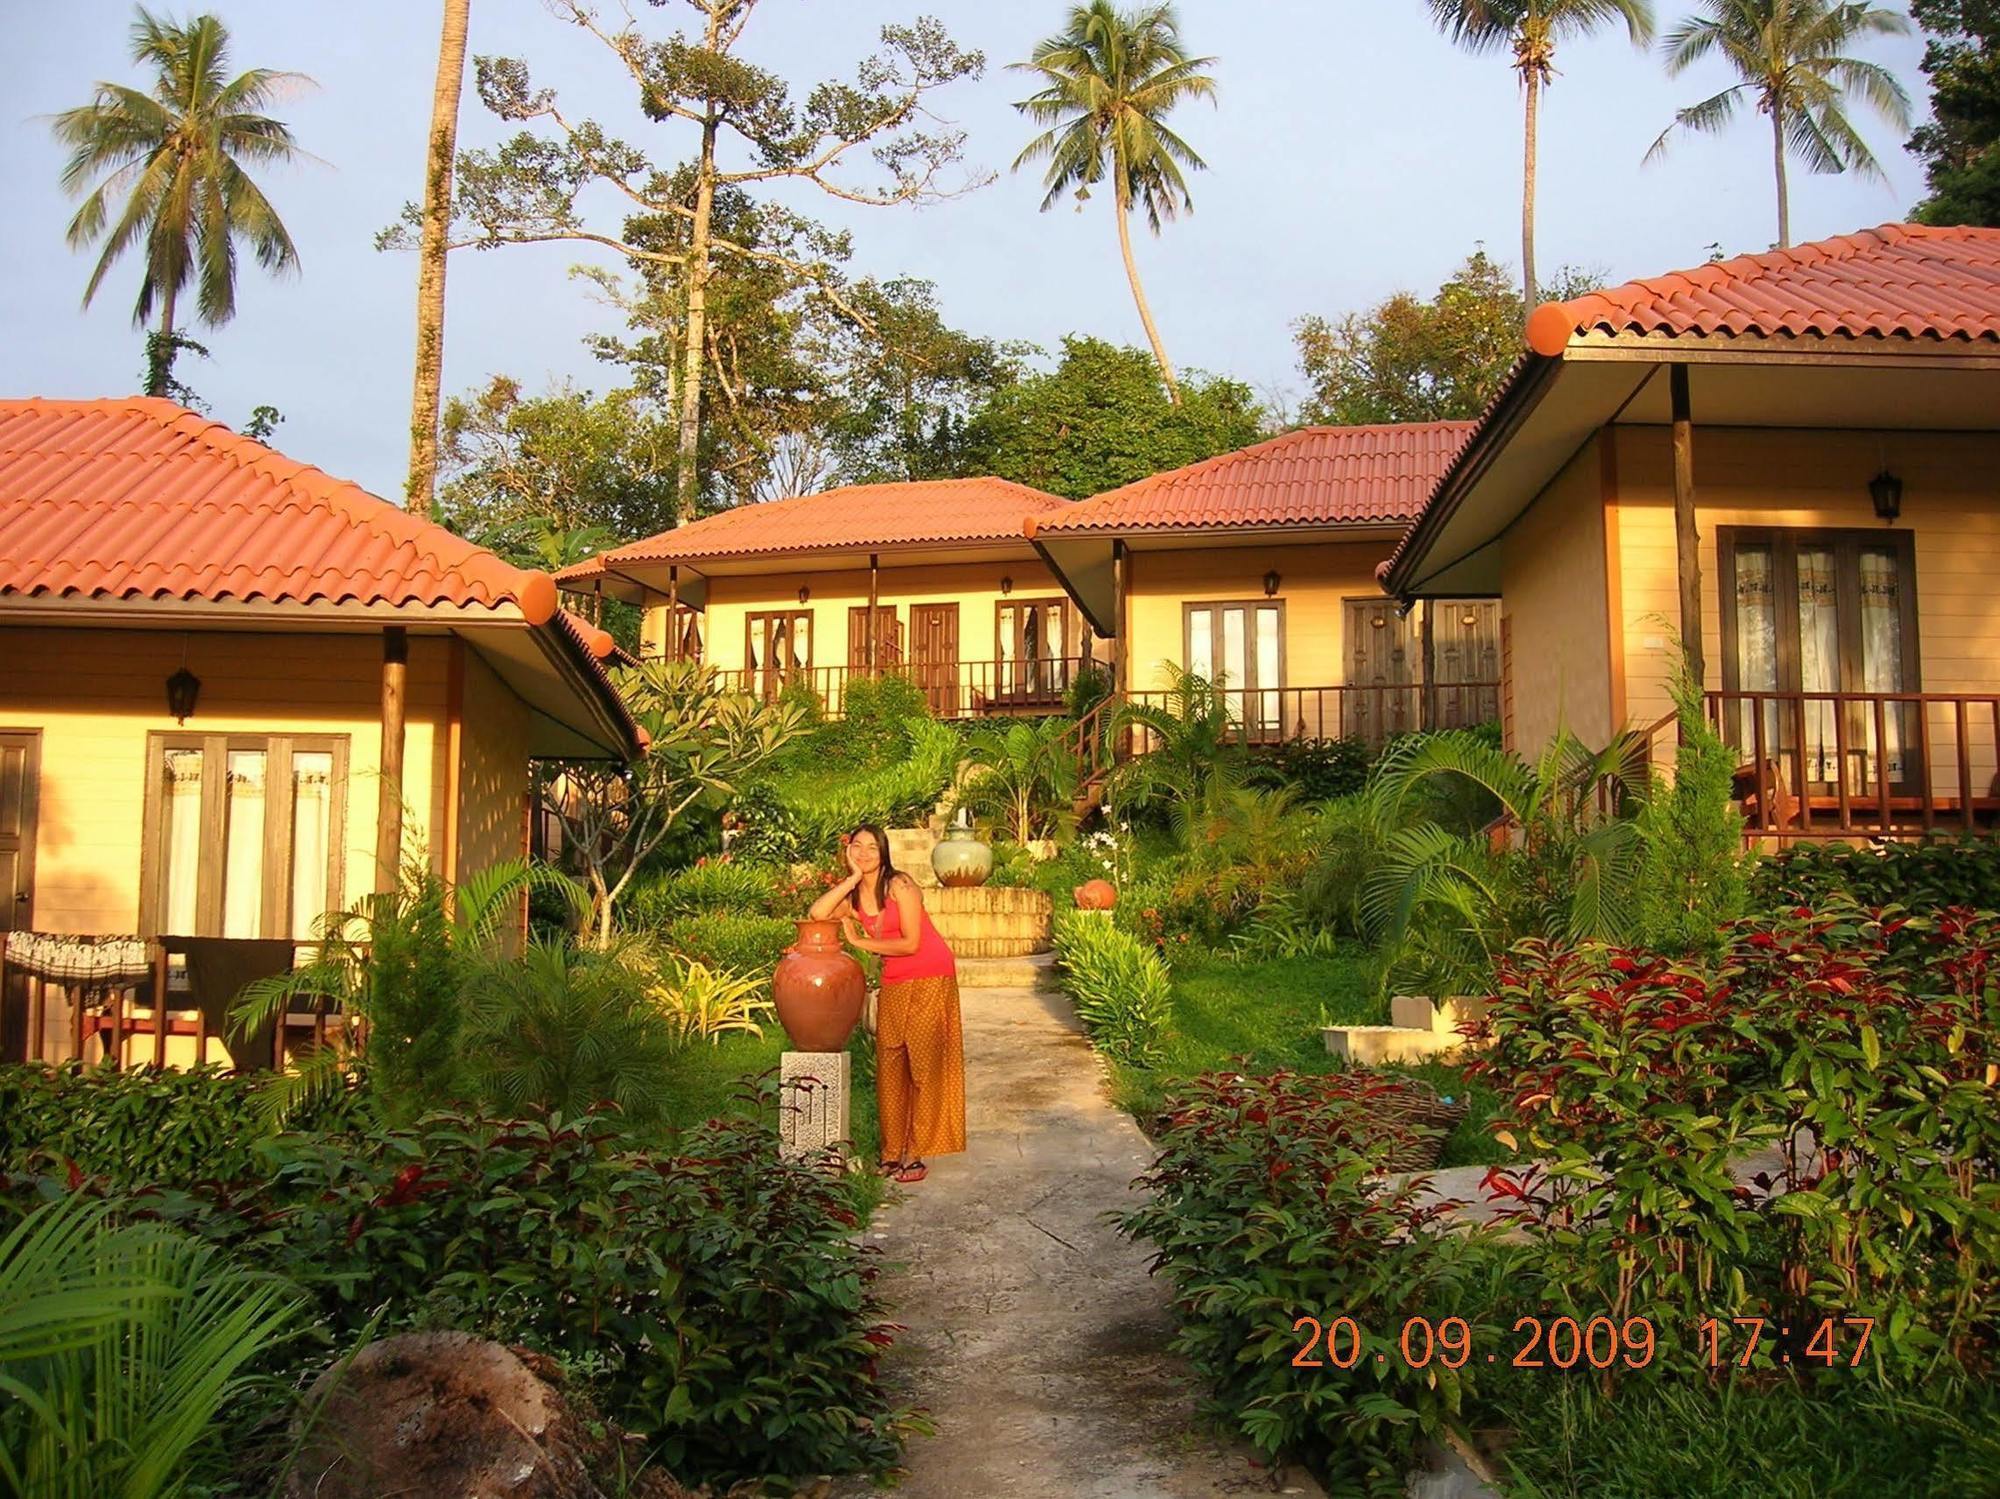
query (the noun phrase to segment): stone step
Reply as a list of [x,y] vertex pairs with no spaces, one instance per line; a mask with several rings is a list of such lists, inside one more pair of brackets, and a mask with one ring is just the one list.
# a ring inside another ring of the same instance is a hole
[[963,988],[1054,988],[1053,954],[1043,953],[1028,956],[992,957],[959,955],[957,964],[959,985]]

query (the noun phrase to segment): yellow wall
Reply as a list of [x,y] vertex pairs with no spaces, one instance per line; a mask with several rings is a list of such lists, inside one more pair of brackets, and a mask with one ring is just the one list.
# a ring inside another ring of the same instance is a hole
[[1607,594],[1605,520],[1601,499],[1601,451],[1595,442],[1585,447],[1502,540],[1502,610],[1509,641],[1513,747],[1532,755],[1563,725],[1592,747],[1602,747],[1615,733]]
[[[33,928],[57,932],[127,933],[137,931],[148,732],[341,734],[347,741],[344,895],[348,900],[373,888],[379,775],[381,646],[379,635],[195,633],[0,626],[0,729],[41,730],[40,787]],[[460,778],[460,870],[519,849],[527,711],[468,648],[462,732],[468,772]],[[422,636],[410,641],[404,789],[406,838],[440,866],[444,857],[450,639]],[[183,728],[165,710],[164,681],[183,661],[202,681],[196,713]]]
[[[1895,529],[1914,534],[1921,688],[1931,693],[2000,691],[2000,436],[1984,434],[1827,432],[1705,429],[1696,424],[1695,461],[1706,686],[1720,688],[1722,671],[1716,527],[1733,524],[1884,529],[1872,509],[1867,482],[1887,465],[1905,481],[1903,508]],[[1617,430],[1616,524],[1622,568],[1621,628],[1629,718],[1635,726],[1648,726],[1672,710],[1666,687],[1673,664],[1669,633],[1679,620],[1669,431],[1636,427]],[[1943,794],[1957,787],[1951,710],[1933,707],[1933,782]],[[1996,770],[1991,709],[1972,712],[1973,786],[1983,793]]]

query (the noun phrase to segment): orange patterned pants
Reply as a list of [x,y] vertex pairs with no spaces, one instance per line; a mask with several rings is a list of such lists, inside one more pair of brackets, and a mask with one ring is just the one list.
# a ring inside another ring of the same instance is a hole
[[882,985],[878,1009],[876,1047],[876,1076],[883,1159],[910,1162],[931,1156],[961,1152],[966,1148],[965,1083],[959,991],[955,977],[932,977]]

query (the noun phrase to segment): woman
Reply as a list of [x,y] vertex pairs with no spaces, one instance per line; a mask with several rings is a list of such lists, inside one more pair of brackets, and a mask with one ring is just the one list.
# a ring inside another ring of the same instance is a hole
[[876,1078],[883,1153],[880,1170],[900,1183],[915,1184],[927,1176],[926,1156],[963,1152],[966,1140],[964,1075],[960,1007],[954,955],[928,917],[915,881],[893,869],[885,831],[872,824],[857,827],[843,842],[848,877],[828,890],[810,909],[813,920],[840,919],[844,938],[856,949],[883,958],[876,1032]]

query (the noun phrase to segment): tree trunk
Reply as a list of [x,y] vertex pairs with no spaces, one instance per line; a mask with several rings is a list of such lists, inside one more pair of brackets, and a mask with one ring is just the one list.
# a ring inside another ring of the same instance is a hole
[[410,458],[405,507],[416,516],[428,516],[433,508],[438,457],[446,272],[457,124],[469,22],[469,0],[444,0],[420,235],[417,340],[410,423]]
[[1171,403],[1177,407],[1181,404],[1176,375],[1167,355],[1144,293],[1132,248],[1129,230],[1129,203],[1122,157],[1113,164],[1118,179],[1115,185],[1114,204],[1124,265],[1140,317],[1169,394]]
[[1781,102],[1774,100],[1772,111],[1774,134],[1774,159],[1777,193],[1779,236],[1777,243],[1779,248],[1788,248],[1791,242],[1786,157]]
[[169,398],[176,350],[173,341],[177,288],[170,286],[164,291],[160,327],[151,344],[148,357],[146,395],[161,398]]
[[681,381],[675,512],[675,526],[687,525],[694,518],[699,492],[697,469],[704,379],[706,290],[711,268],[711,225],[714,197],[717,120],[712,107],[704,123],[686,275],[688,296]]
[[1539,78],[1533,69],[1524,74],[1525,90],[1524,169],[1522,211],[1522,256],[1525,310],[1531,315],[1537,304],[1538,289],[1535,252],[1535,216],[1538,161]]

